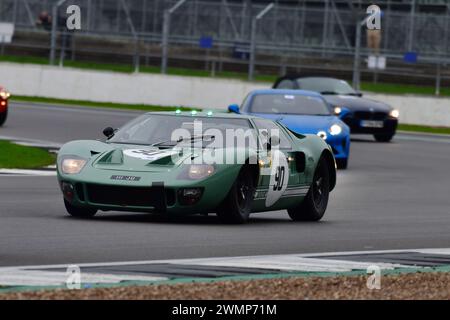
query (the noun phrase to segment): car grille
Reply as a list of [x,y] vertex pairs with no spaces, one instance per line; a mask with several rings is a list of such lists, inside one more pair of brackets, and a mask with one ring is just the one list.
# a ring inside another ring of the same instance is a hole
[[158,208],[165,207],[166,201],[168,205],[173,205],[175,201],[175,192],[171,189],[165,189],[162,187],[136,187],[116,186],[92,184],[87,184],[86,187],[87,195],[89,202],[98,204],[124,206],[145,207],[153,207]]
[[379,112],[361,111],[355,111],[354,114],[354,118],[361,120],[385,120],[387,117],[387,113],[383,112]]

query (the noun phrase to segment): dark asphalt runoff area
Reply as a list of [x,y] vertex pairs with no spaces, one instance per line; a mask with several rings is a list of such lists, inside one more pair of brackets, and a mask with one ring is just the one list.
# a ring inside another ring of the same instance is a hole
[[[331,195],[328,209],[323,220],[317,223],[291,222],[285,211],[255,214],[247,225],[222,225],[214,215],[165,218],[157,215],[129,213],[99,213],[93,220],[80,220],[69,217],[65,211],[55,177],[34,177],[0,176],[0,266],[166,259],[296,253],[450,247],[450,139],[421,135],[398,134],[392,143],[375,143],[370,136],[352,140],[350,169],[338,172],[338,185]],[[107,126],[117,127],[140,113],[101,109],[31,105],[12,103],[9,121],[0,130],[0,136],[11,136],[61,142],[78,139],[100,138],[102,129]]]

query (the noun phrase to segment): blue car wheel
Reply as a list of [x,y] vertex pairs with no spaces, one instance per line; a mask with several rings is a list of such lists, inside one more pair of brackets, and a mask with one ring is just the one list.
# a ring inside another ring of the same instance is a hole
[[347,169],[348,165],[348,158],[339,158],[341,159],[336,159],[337,168],[340,169]]

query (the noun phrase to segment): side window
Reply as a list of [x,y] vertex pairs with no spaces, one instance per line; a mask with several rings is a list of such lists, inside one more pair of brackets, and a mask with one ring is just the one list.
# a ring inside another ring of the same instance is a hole
[[289,79],[284,79],[286,80],[282,80],[276,87],[276,89],[295,89],[293,81]]
[[[254,121],[260,135],[261,136],[267,136],[271,134],[278,134],[280,139],[280,144],[279,148],[282,149],[291,149],[292,147],[291,143],[289,139],[281,128],[273,122],[268,120],[260,119],[254,119]],[[272,131],[272,130],[276,130],[277,131]]]

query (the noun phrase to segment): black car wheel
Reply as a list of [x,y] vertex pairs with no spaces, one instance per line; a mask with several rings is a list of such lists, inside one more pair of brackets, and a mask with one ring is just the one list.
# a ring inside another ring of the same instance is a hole
[[217,214],[220,220],[227,223],[244,223],[248,220],[251,210],[251,206],[255,192],[254,179],[252,172],[248,166],[244,166],[241,170],[236,180],[227,196],[217,211]]
[[79,218],[88,218],[92,217],[97,213],[97,209],[76,207],[71,204],[66,200],[64,198],[64,201],[65,207],[67,211],[71,216]]
[[298,206],[294,208],[288,209],[288,213],[291,219],[295,221],[319,221],[323,216],[326,210],[328,203],[330,187],[328,164],[327,166],[326,159],[322,158],[319,163],[316,169],[311,187],[303,202]]
[[390,142],[392,139],[394,135],[395,134],[375,134],[374,137],[376,141],[381,142]]
[[2,126],[5,122],[7,118],[7,112],[8,114],[7,110],[1,113],[0,114],[0,126]]
[[338,169],[347,169],[348,165],[348,158],[344,158],[346,159],[336,159],[336,164]]

